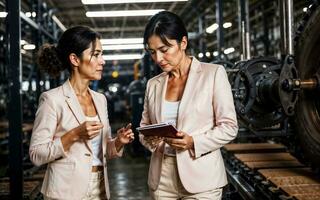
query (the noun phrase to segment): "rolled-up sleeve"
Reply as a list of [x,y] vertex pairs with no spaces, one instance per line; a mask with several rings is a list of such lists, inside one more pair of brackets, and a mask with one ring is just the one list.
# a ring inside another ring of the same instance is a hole
[[38,166],[45,164],[61,157],[67,157],[66,153],[63,148],[60,137],[55,137],[56,130],[58,121],[57,113],[55,109],[54,102],[50,98],[50,97],[47,93],[43,93],[40,97],[39,102],[39,106],[36,114],[30,145],[29,151],[30,159],[32,163]]

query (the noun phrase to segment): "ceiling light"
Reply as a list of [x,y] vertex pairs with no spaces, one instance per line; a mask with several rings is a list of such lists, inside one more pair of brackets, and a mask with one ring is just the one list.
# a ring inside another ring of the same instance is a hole
[[228,48],[224,50],[224,54],[229,54],[235,51],[236,50],[232,47]]
[[228,28],[232,26],[232,23],[231,22],[227,22],[223,24],[223,28]]
[[164,2],[180,2],[189,1],[187,0],[82,0],[82,3],[85,4],[115,4],[132,3],[147,3]]
[[119,45],[108,45],[102,46],[102,49],[105,50],[118,50],[133,49],[144,49],[144,45],[142,44],[123,44]]
[[[207,28],[206,29],[207,34],[208,33],[212,33],[219,28],[219,25],[216,23],[213,24]],[[227,22],[223,24],[223,28],[228,28],[232,26],[232,23],[231,22]]]
[[216,23],[213,24],[207,28],[206,29],[207,34],[208,33],[212,33],[220,26]]
[[7,12],[0,12],[0,18],[5,18],[7,16]]
[[105,45],[108,44],[142,44],[143,42],[143,38],[118,38],[116,39],[102,39],[100,40],[101,44]]
[[112,55],[103,55],[103,59],[106,60],[131,60],[140,59],[144,56],[141,54],[116,54]]
[[27,12],[24,14],[28,17],[31,17],[32,16],[31,12]]
[[29,43],[25,40],[20,40],[20,45],[24,45]]
[[33,50],[37,47],[33,44],[25,44],[24,46],[23,44],[23,49],[26,50]]
[[86,12],[86,16],[89,17],[117,17],[134,16],[150,16],[155,14],[159,12],[165,10],[163,9],[155,9],[151,10],[126,10],[108,11],[90,11]]

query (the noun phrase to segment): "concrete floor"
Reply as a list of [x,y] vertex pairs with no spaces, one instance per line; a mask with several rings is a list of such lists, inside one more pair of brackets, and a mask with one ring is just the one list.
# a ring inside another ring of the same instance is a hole
[[[107,164],[108,168],[108,174],[110,189],[111,196],[111,200],[150,200],[149,195],[147,183],[150,156],[144,148],[138,141],[138,136],[136,132],[134,142],[130,144],[125,146],[125,150],[123,156],[120,158],[109,160]],[[120,117],[116,120],[111,122],[112,133],[116,133],[119,128],[126,126],[126,125],[130,119],[122,118]],[[115,137],[115,135],[112,136]]]
[[143,157],[138,157],[132,158],[129,154],[125,153],[122,158],[113,159],[108,161],[108,172],[110,188],[111,196],[111,200],[150,200],[148,192],[147,181],[148,170],[149,164],[149,160]]

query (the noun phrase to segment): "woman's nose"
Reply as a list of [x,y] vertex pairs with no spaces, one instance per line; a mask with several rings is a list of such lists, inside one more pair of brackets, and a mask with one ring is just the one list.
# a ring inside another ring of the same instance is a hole
[[160,63],[163,59],[163,56],[161,52],[157,52],[156,55],[156,63]]
[[105,65],[106,61],[104,60],[102,56],[101,55],[101,59],[100,63],[103,65]]

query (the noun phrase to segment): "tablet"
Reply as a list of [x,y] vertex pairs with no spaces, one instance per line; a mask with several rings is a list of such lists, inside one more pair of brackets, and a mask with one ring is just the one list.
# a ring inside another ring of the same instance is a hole
[[175,127],[168,123],[161,123],[159,124],[154,124],[141,127],[137,127],[139,128],[135,129],[145,136],[156,136],[163,137],[178,138],[182,138],[175,135],[178,132]]

